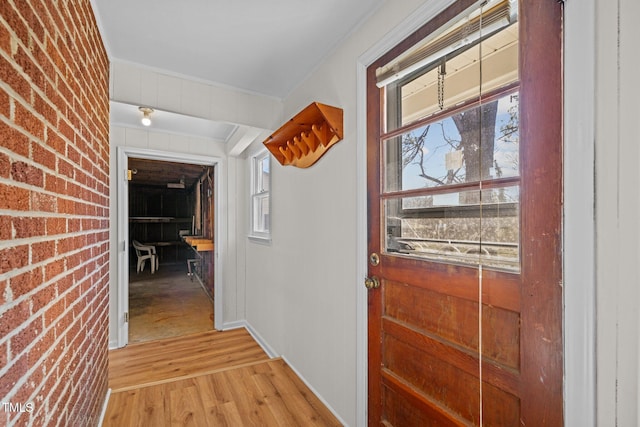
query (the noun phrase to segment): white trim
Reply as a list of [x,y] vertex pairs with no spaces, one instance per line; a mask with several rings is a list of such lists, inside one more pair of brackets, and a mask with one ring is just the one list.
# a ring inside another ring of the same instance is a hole
[[356,248],[357,254],[356,276],[355,281],[357,285],[356,327],[356,378],[357,382],[356,397],[356,425],[360,427],[367,427],[368,365],[367,291],[363,284],[364,280],[368,273],[367,255],[367,171],[366,158],[367,122],[366,117],[367,105],[366,70],[368,66],[446,8],[455,2],[453,0],[433,0],[425,3],[417,10],[357,59],[357,105],[356,130],[357,138],[356,151],[356,188],[357,222],[356,226],[357,240]]
[[128,322],[125,322],[125,315],[128,311],[128,296],[129,282],[128,278],[129,264],[129,247],[127,243],[129,234],[128,212],[129,208],[128,195],[128,185],[125,175],[128,168],[128,159],[127,152],[121,147],[117,147],[117,168],[116,172],[117,192],[117,241],[116,245],[117,257],[118,297],[116,302],[117,308],[117,348],[126,346],[128,343]]
[[100,414],[99,421],[97,425],[101,426],[103,425],[107,410],[110,397],[112,390],[111,388],[108,388],[107,392],[105,396]]
[[128,187],[125,177],[129,157],[133,157],[154,160],[187,163],[214,166],[214,192],[217,196],[214,219],[214,234],[216,238],[216,245],[214,253],[214,282],[219,285],[214,287],[214,328],[221,329],[223,325],[224,315],[222,276],[222,267],[226,254],[225,249],[227,245],[227,212],[223,209],[219,209],[219,205],[226,205],[227,196],[226,191],[226,182],[224,170],[224,163],[221,158],[210,156],[119,146],[117,150],[117,157],[118,161],[116,174],[117,178],[117,223],[118,276],[118,297],[116,302],[118,319],[117,347],[124,347],[128,342],[128,325],[124,320],[124,313],[128,311],[128,281],[129,263],[128,240],[129,229],[128,224]]
[[564,286],[564,386],[565,426],[596,426],[595,374],[596,370],[595,354],[596,350],[595,267],[595,139],[595,0],[584,0],[579,2],[565,2],[564,61],[565,65],[564,92],[564,248],[563,258]]
[[246,321],[244,320],[236,320],[238,321],[225,322],[223,325],[221,330],[224,331],[232,330],[246,327],[247,325]]

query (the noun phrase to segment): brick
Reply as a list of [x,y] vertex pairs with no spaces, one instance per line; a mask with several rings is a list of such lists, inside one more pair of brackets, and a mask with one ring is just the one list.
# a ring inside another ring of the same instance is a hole
[[31,210],[39,212],[57,212],[57,198],[51,195],[37,192],[31,192]]
[[72,233],[78,232],[82,230],[82,223],[81,219],[69,219],[68,222],[68,230],[71,234]]
[[2,381],[0,381],[0,396],[6,396],[19,380],[19,379],[25,375],[29,368],[26,356],[24,356],[19,359],[11,364],[7,372],[3,373]]
[[42,262],[50,258],[55,252],[55,241],[51,240],[47,241],[39,242],[31,244],[31,261],[33,264],[37,263]]
[[47,281],[51,280],[55,277],[63,273],[65,269],[65,259],[58,259],[48,263],[45,267],[45,275],[44,280]]
[[33,85],[41,90],[44,90],[45,80],[44,76],[32,57],[20,46],[14,56],[15,61],[26,75]]
[[16,34],[18,38],[25,46],[29,46],[29,29],[24,23],[19,15],[15,9],[11,7],[3,7],[2,16],[7,22],[9,26]]
[[66,292],[73,286],[73,282],[72,277],[68,275],[58,280],[56,285],[57,289],[58,295],[61,295]]
[[57,121],[57,110],[53,107],[38,94],[34,92],[33,96],[34,100],[34,107],[39,114],[43,116],[45,120],[50,124],[55,125]]
[[0,78],[17,94],[19,98],[27,102],[31,101],[32,88],[27,78],[17,69],[13,63],[11,63],[4,58],[0,56]]
[[7,365],[9,359],[8,352],[8,341],[4,341],[3,343],[0,343],[0,371],[4,369]]
[[12,217],[5,215],[0,215],[0,240],[9,240],[13,238],[12,228],[11,227],[12,221]]
[[45,312],[44,317],[45,327],[51,326],[64,311],[66,308],[66,303],[64,299],[59,299],[49,308]]
[[9,158],[6,154],[2,153],[0,153],[0,177],[4,178],[8,178],[10,174],[11,166],[11,162]]
[[79,151],[71,145],[67,145],[67,158],[72,162],[76,164],[80,164],[81,162],[81,156]]
[[[0,281],[0,306],[2,306],[8,303],[8,302],[12,302],[14,299],[12,292],[9,286],[9,281],[10,280],[6,279]],[[1,336],[0,338],[0,342],[2,340]]]
[[0,120],[0,146],[4,147],[21,156],[28,157],[29,153],[29,138]]
[[37,139],[42,140],[44,137],[44,125],[40,119],[34,115],[31,111],[27,110],[24,106],[17,102],[16,102],[14,106],[14,116],[15,123],[30,134]]
[[[16,393],[12,399],[18,402],[29,402],[32,395],[36,389],[36,384],[40,384],[43,378],[42,372],[39,370],[37,370],[32,373],[30,377],[30,381],[25,383],[18,389]],[[30,412],[25,412],[20,414],[25,418],[31,416]]]
[[31,143],[31,147],[32,159],[36,162],[45,167],[51,170],[55,170],[56,161],[55,160],[55,154],[45,146],[42,144],[35,141]]
[[15,238],[26,238],[39,236],[44,234],[45,228],[45,219],[36,217],[16,217],[13,221],[13,226],[15,230]]
[[58,134],[58,131],[52,128],[47,128],[47,135],[46,144],[60,154],[64,156],[66,148],[66,143],[64,139]]
[[29,264],[29,252],[28,245],[22,245],[11,248],[0,250],[0,274],[2,274],[12,270],[24,267]]
[[30,316],[29,301],[23,301],[12,307],[0,314],[0,336],[3,337],[7,335],[11,330],[15,329],[25,322]]
[[1,115],[8,119],[10,117],[11,105],[11,100],[8,93],[3,88],[0,92],[0,115]]
[[10,56],[11,54],[11,35],[8,30],[4,25],[0,25],[0,50],[4,51],[6,53]]
[[58,172],[59,173],[68,177],[69,178],[73,179],[74,177],[74,168],[70,163],[65,160],[61,158],[57,158],[58,164],[57,168]]
[[44,174],[42,170],[34,166],[21,161],[17,161],[12,164],[11,171],[11,178],[16,181],[40,187],[44,187]]
[[14,298],[18,298],[26,294],[42,283],[42,274],[40,271],[33,270],[20,274],[9,279],[9,284]]
[[38,317],[32,321],[11,338],[10,349],[12,355],[20,355],[36,338],[43,330],[42,321],[42,317]]
[[[67,229],[67,221],[65,218],[55,217],[46,218],[46,234],[49,236],[66,233]],[[53,251],[51,255],[55,254]]]
[[26,22],[29,29],[30,35],[34,35],[42,42],[44,39],[44,28],[40,21],[34,12],[29,6],[25,4],[20,9],[20,13]]
[[28,190],[13,186],[0,183],[0,209],[16,210],[23,211],[29,210],[30,206],[30,194]]
[[37,292],[32,298],[32,312],[38,312],[56,298],[56,290],[54,285],[49,285],[42,289]]

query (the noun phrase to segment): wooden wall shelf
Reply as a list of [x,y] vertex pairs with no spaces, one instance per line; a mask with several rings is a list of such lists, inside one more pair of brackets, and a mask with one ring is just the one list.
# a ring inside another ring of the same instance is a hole
[[198,252],[213,251],[214,249],[214,245],[213,240],[203,238],[199,236],[185,236],[184,241],[192,247]]
[[283,165],[290,165],[302,168],[306,168],[312,165],[334,145],[343,138],[343,109],[314,102],[308,106],[282,126],[273,134],[263,142],[276,159]]

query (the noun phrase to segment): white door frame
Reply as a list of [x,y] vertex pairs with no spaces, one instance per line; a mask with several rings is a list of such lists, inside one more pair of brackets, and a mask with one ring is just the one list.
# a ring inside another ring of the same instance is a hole
[[128,342],[128,322],[125,322],[125,315],[128,311],[129,279],[129,221],[129,203],[128,182],[126,176],[128,165],[128,159],[131,157],[144,159],[214,166],[214,190],[215,194],[214,213],[214,234],[215,238],[214,257],[214,329],[222,329],[223,323],[223,308],[222,266],[227,237],[225,231],[225,226],[227,218],[226,211],[219,208],[226,198],[224,180],[224,167],[223,160],[218,157],[173,152],[121,146],[117,148],[117,236],[118,246],[117,266],[118,290],[117,305],[118,327],[118,347],[125,347]]
[[[568,1],[565,7],[564,49],[565,73],[572,77],[565,81],[564,96],[564,225],[563,236],[565,245],[563,249],[564,275],[564,383],[565,425],[595,426],[595,394],[595,332],[596,324],[595,301],[595,270],[584,265],[595,266],[594,179],[594,141],[595,81],[593,76],[595,65],[595,41],[593,25],[595,13],[595,0],[586,0],[578,5]],[[367,334],[367,293],[362,283],[367,273],[367,191],[366,158],[367,112],[366,70],[369,65],[454,2],[454,0],[435,0],[426,2],[404,21],[357,59],[357,237],[357,354],[357,426],[367,426],[367,365],[368,357]]]

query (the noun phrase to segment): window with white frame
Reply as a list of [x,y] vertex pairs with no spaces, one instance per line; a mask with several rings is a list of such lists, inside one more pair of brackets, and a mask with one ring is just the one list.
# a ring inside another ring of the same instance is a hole
[[268,151],[264,151],[252,157],[251,202],[251,224],[250,237],[265,239],[270,239],[270,157]]

